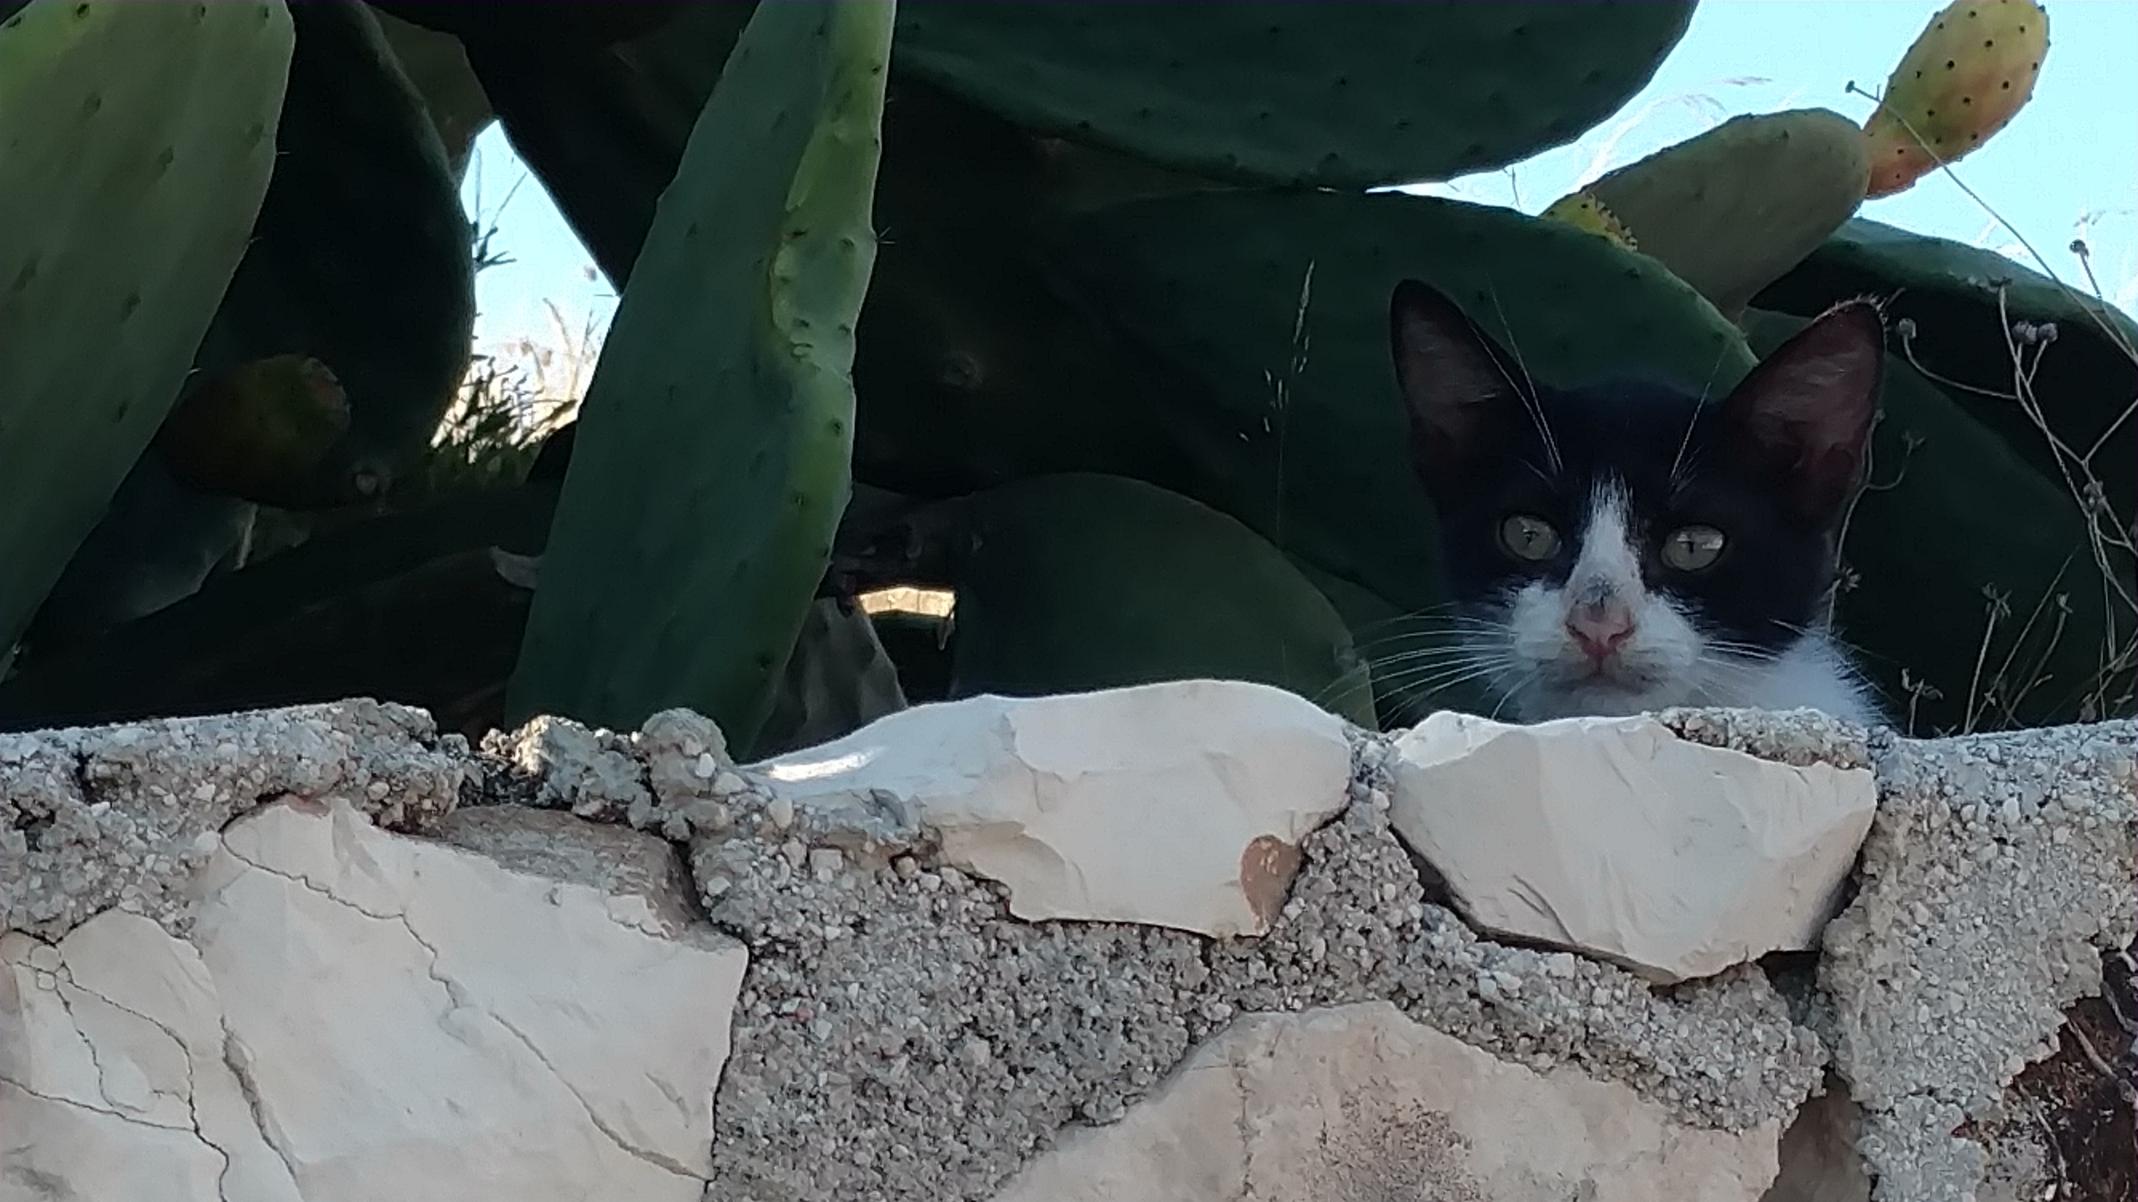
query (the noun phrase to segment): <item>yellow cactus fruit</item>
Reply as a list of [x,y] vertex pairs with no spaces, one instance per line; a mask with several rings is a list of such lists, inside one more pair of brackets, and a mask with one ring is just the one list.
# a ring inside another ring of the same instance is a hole
[[2034,0],[1956,0],[1933,18],[1888,80],[1879,107],[1864,126],[1873,166],[1867,196],[1878,197],[1900,192],[1941,164],[1961,159],[2006,125],[2029,99],[2048,47],[2048,15]]
[[1628,250],[1637,250],[1637,242],[1632,232],[1609,211],[1599,200],[1585,192],[1577,191],[1557,200],[1540,214],[1544,219],[1558,221],[1603,237]]

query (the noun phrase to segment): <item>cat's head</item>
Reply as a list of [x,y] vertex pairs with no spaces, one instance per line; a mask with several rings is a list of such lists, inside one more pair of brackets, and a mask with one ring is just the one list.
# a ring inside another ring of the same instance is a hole
[[1528,721],[1578,714],[1624,714],[1682,704],[1730,704],[1822,622],[1842,519],[1862,480],[1880,384],[1884,330],[1877,308],[1867,300],[1836,306],[1771,354],[1724,397],[1715,401],[1653,384],[1617,383],[1561,391],[1531,379],[1523,365],[1429,285],[1405,280],[1391,297],[1391,333],[1396,370],[1409,413],[1415,466],[1437,510],[1445,580],[1462,611],[1455,662],[1488,685],[1503,716]]

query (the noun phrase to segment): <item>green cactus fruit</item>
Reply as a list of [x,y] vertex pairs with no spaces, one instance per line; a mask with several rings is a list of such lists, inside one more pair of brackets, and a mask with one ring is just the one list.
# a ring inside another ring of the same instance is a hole
[[[2061,485],[2064,476],[2046,433],[2013,400],[2015,347],[2027,355],[2033,392],[2056,437],[2075,453],[2091,452],[2092,467],[2104,485],[2110,508],[2127,522],[2138,512],[2138,423],[2127,414],[2138,387],[2138,322],[2114,308],[1989,250],[1857,218],[1756,299],[1759,307],[1811,318],[1839,298],[1870,294],[1893,297],[1887,305],[1894,351],[1908,353],[1975,420],[1995,432],[2024,460]],[[2024,343],[2028,330],[2055,329],[2051,344]]]
[[159,431],[155,443],[178,480],[196,489],[271,505],[307,486],[318,466],[349,428],[349,407],[345,391],[328,365],[304,355],[280,355],[239,365],[192,386]]
[[2029,99],[2048,48],[2048,13],[2032,0],[1955,0],[1932,18],[1887,81],[1879,106],[1862,129],[1872,163],[1867,195],[1878,198],[1902,191],[1939,165],[1963,158],[2008,124]]
[[0,23],[0,332],[0,473],[11,501],[0,512],[0,648],[11,647],[162,421],[240,258],[274,166],[274,134],[292,46],[291,18],[280,1],[199,5],[33,0]]
[[1584,190],[1635,234],[1640,248],[1710,299],[1724,315],[1734,318],[1756,293],[1816,249],[1861,206],[1870,166],[1860,129],[1839,114],[1815,109],[1736,117],[1707,132],[1601,177]]
[[956,569],[957,608],[952,626],[952,695],[1040,695],[1194,678],[1242,679],[1289,689],[1365,727],[1375,726],[1371,692],[1343,621],[1327,600],[1267,541],[1235,520],[1181,496],[1129,478],[1064,473],[1015,482],[969,498],[970,550]]
[[[1840,634],[1866,653],[1858,658],[1899,724],[1918,735],[2079,720],[2087,691],[2098,682],[2106,624],[2101,577],[2088,548],[2085,524],[2077,503],[1895,353],[1889,353],[1868,486],[1852,512],[1843,546],[1844,582],[1836,606]],[[1744,321],[1755,349],[1769,352],[1808,323],[1807,318],[1752,309]],[[1990,622],[1984,590],[2004,599],[2012,612]]]
[[1693,6],[1689,1],[1568,4],[1515,0],[1489,4],[1145,4],[1141,5],[987,4],[913,0],[900,13],[898,67],[902,74],[931,81],[1032,129],[1131,153],[1166,167],[1247,182],[1351,188],[1408,183],[1497,167],[1572,140],[1635,95],[1685,31]]
[[274,503],[286,508],[329,507],[373,498],[426,447],[466,372],[474,318],[473,248],[454,177],[421,97],[401,70],[376,20],[360,0],[309,0],[293,8],[297,38],[277,141],[274,175],[248,250],[197,356],[195,386],[211,385],[242,364],[283,355],[309,356],[330,364],[348,399],[350,426],[307,478],[290,480]]
[[1661,265],[1578,229],[1500,208],[1401,194],[1239,192],[1176,197],[1117,206],[1066,223],[1048,242],[1056,271],[1151,351],[1142,367],[1167,398],[1165,419],[1190,463],[1188,494],[1244,521],[1287,553],[1408,611],[1439,601],[1430,507],[1408,457],[1408,428],[1390,357],[1387,305],[1396,282],[1415,275],[1455,297],[1539,379],[1573,385],[1625,374],[1657,375],[1690,391],[1724,393],[1754,362],[1740,331]]
[[1639,250],[1637,238],[1617,216],[1590,192],[1581,189],[1556,201],[1539,214],[1542,219],[1558,221],[1601,237],[1626,250]]
[[758,9],[697,124],[618,310],[587,397],[521,659],[508,696],[515,715],[551,712],[625,729],[664,707],[689,706],[717,720],[738,748],[753,744],[820,579],[850,486],[853,334],[876,252],[870,217],[894,7],[885,0],[797,0]]

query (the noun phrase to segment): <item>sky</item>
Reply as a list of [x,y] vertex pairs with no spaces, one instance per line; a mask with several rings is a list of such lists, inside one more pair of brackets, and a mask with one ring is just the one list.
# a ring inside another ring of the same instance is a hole
[[[1742,114],[1823,106],[1860,123],[1874,105],[1848,85],[1874,93],[1941,4],[1934,0],[1702,0],[1686,33],[1642,92],[1579,140],[1504,169],[1414,189],[1535,213],[1588,180]],[[2050,17],[2050,45],[2033,97],[2010,124],[1953,170],[2069,283],[2085,286],[2070,242],[2085,237],[2103,293],[2127,313],[2138,314],[2138,78],[2129,73],[2138,51],[2138,0],[2043,0]],[[472,220],[495,225],[492,247],[514,260],[479,275],[477,341],[484,347],[522,338],[553,344],[551,305],[575,328],[590,317],[601,326],[614,311],[614,293],[495,125],[479,139],[462,194]],[[2040,269],[2009,232],[1951,179],[1936,172],[1900,195],[1865,202],[1859,216],[1996,250]]]

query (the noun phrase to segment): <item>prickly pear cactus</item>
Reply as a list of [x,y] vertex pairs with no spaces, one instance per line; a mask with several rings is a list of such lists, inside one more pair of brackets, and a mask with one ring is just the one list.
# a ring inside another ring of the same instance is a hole
[[1036,477],[970,497],[971,551],[956,570],[957,608],[952,625],[952,695],[1031,695],[1089,690],[1200,676],[1254,681],[1288,689],[1370,729],[1376,720],[1369,680],[1338,611],[1266,540],[1226,514],[1141,482],[1107,475],[1067,474]]
[[1736,117],[1707,132],[1604,175],[1583,191],[1631,232],[1639,251],[1654,257],[1708,298],[1726,316],[1735,317],[1756,293],[1821,245],[1862,203],[1871,166],[1860,128],[1837,113],[1815,109]]
[[275,130],[292,46],[291,18],[280,0],[211,4],[140,4],[109,0],[33,0],[0,23],[0,328],[0,474],[10,496],[0,515],[0,650],[11,645],[158,427],[243,253],[273,167]]
[[508,704],[516,715],[550,712],[626,729],[658,709],[686,705],[714,717],[739,747],[753,743],[823,572],[847,494],[855,401],[850,378],[854,332],[876,247],[870,220],[893,11],[887,0],[798,0],[758,8],[697,124],[620,305],[591,385]]
[[1354,187],[1407,183],[1504,165],[1576,137],[1636,94],[1688,27],[1690,0],[1612,0],[1574,5],[1533,0],[1461,4],[976,4],[944,0],[913,0],[899,20],[899,68],[1035,130],[1122,150],[1167,166],[1246,182]]
[[1889,77],[1877,109],[1863,128],[1872,163],[1867,195],[1880,198],[1904,190],[1938,166],[1964,157],[2009,123],[2030,97],[2048,46],[2049,14],[2033,0],[1955,0],[1935,15]]

